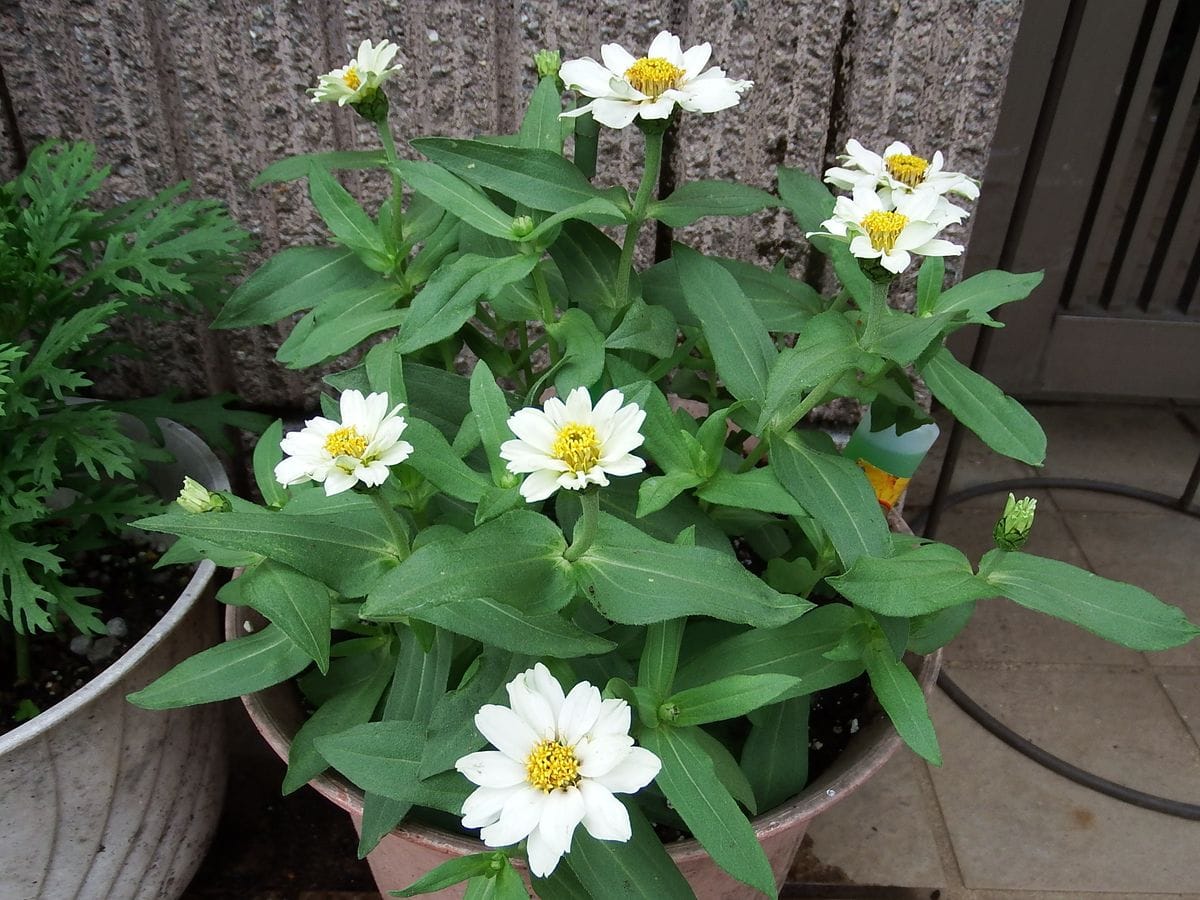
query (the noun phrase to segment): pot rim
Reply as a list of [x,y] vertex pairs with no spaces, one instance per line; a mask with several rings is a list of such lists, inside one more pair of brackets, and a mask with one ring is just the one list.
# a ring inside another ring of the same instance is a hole
[[[900,747],[901,738],[884,712],[880,711],[860,732],[855,743],[861,749],[856,753],[845,753],[820,777],[787,802],[750,820],[758,836],[762,838],[810,820],[839,801],[849,792],[859,787],[884,765]],[[289,681],[265,690],[242,696],[242,701],[253,724],[281,760],[286,763],[293,733],[275,712],[280,704],[296,697],[294,683]],[[484,846],[480,840],[413,821],[403,821],[392,830],[392,834],[421,845],[460,854],[478,853]],[[363,812],[363,791],[328,769],[307,784],[359,821]],[[267,621],[246,607],[230,606],[225,613],[225,638],[232,641],[246,633],[243,626],[255,618],[255,630]],[[916,678],[927,696],[935,684],[941,661],[941,649],[923,657],[910,656],[910,663],[920,660]],[[697,839],[691,838],[666,845],[669,855],[677,864],[709,855]]]
[[[142,662],[202,597],[217,568],[211,560],[202,560],[177,599],[153,628],[101,673],[35,717],[0,737],[0,755],[38,739],[118,683]],[[157,423],[162,430],[166,446],[182,469],[203,479],[215,490],[229,490],[228,475],[211,449],[189,429],[173,421],[158,418]]]

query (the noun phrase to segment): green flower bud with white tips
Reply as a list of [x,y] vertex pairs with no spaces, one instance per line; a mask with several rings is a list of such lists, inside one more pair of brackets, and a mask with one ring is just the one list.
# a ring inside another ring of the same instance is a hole
[[548,76],[558,76],[562,64],[561,53],[555,50],[541,49],[534,53],[533,59],[539,79]]
[[189,477],[185,477],[182,488],[176,503],[186,511],[192,513],[202,513],[216,511],[226,511],[230,510],[230,504],[224,497],[217,493],[211,492],[200,483]]
[[1000,519],[996,524],[993,535],[996,544],[1001,550],[1010,551],[1020,550],[1026,542],[1031,531],[1035,516],[1036,500],[1028,497],[1018,501],[1010,492]]

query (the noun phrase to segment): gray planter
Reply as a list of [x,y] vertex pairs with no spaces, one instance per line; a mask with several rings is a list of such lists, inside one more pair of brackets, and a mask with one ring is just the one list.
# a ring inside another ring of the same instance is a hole
[[[3,812],[4,835],[0,845],[0,898],[7,900],[123,900],[177,897],[184,891],[208,848],[220,811],[227,771],[224,738],[224,706],[213,704],[164,712],[143,711],[125,702],[126,694],[138,690],[183,659],[215,643],[219,631],[211,602],[214,565],[204,560],[170,611],[151,631],[102,674],[42,714],[0,738],[0,808]],[[212,452],[194,434],[177,424],[160,420],[174,464],[158,466],[150,477],[162,497],[175,496],[186,473],[213,489],[228,489],[227,475]]]

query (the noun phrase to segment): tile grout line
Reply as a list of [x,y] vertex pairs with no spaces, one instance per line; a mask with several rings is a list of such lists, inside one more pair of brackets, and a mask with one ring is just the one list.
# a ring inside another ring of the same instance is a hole
[[[919,793],[926,812],[929,816],[940,865],[947,883],[946,890],[967,891],[961,867],[957,858],[949,828],[946,822],[946,815],[939,798],[929,770],[929,764],[915,757],[910,760],[911,769],[915,770]],[[952,879],[956,884],[950,885]]]

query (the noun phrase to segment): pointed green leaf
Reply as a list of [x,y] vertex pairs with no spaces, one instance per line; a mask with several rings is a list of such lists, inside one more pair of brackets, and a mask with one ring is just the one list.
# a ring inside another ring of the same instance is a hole
[[496,601],[488,597],[462,599],[422,607],[418,614],[421,619],[453,632],[516,653],[567,658],[605,653],[617,646],[612,642],[583,630],[556,612],[527,613],[510,604]]
[[663,705],[672,713],[666,717],[669,722],[677,726],[705,724],[739,717],[776,701],[800,685],[800,679],[782,674],[759,674],[751,675],[737,674],[714,680],[699,686],[681,691],[668,698]]
[[382,167],[387,160],[383,149],[370,150],[340,151],[311,153],[294,155],[277,161],[266,168],[251,182],[251,187],[259,187],[266,183],[291,181],[308,176],[311,170],[315,167],[327,170],[360,169]]
[[751,715],[752,726],[742,750],[741,766],[753,788],[762,810],[771,810],[799,793],[808,782],[808,724],[810,696],[800,696],[767,706]]
[[242,602],[262,614],[287,635],[294,644],[310,656],[322,672],[328,671],[330,640],[330,591],[324,584],[289,567],[270,560],[266,560],[240,577]]
[[962,553],[952,546],[931,542],[899,548],[890,558],[860,556],[849,570],[842,575],[828,578],[830,585],[856,605],[885,616],[912,617],[995,595],[997,590],[985,580],[975,575],[970,563]]
[[257,487],[265,502],[270,506],[278,508],[286,504],[288,497],[287,492],[274,476],[274,468],[283,458],[280,442],[282,438],[282,420],[276,420],[260,435],[253,452],[253,471]]
[[934,765],[941,765],[942,758],[924,695],[918,682],[903,662],[897,659],[885,640],[881,636],[866,642],[863,651],[863,658],[873,691],[905,743],[919,755]]
[[419,472],[432,484],[451,496],[469,503],[476,503],[491,486],[486,478],[457,457],[441,432],[430,424],[419,419],[410,418],[404,436],[412,445],[415,451],[405,462]]
[[224,329],[273,324],[300,310],[312,307],[333,292],[369,288],[379,283],[380,276],[365,266],[353,252],[344,248],[312,247],[296,247],[281,251],[261,266],[232,293],[212,325],[215,329]]
[[563,147],[563,130],[559,114],[562,110],[562,97],[557,85],[557,79],[553,76],[546,76],[541,78],[531,95],[517,135],[520,146],[525,148],[546,150],[561,154]]
[[358,253],[366,264],[377,271],[387,271],[390,266],[387,250],[378,228],[344,187],[325,168],[315,167],[309,171],[309,192],[315,208],[324,220],[337,240]]
[[683,227],[707,216],[744,216],[772,207],[778,206],[780,201],[773,195],[754,187],[740,183],[714,180],[696,180],[685,183],[663,200],[652,202],[647,210],[647,217],[657,220],[670,227]]
[[1043,272],[1019,274],[990,269],[967,278],[940,295],[931,308],[934,314],[940,316],[953,316],[965,313],[965,321],[982,323],[989,320],[987,313],[1000,305],[1025,299],[1043,280]]
[[435,163],[417,161],[399,160],[395,165],[402,178],[414,189],[436,203],[467,224],[486,234],[507,239],[512,239],[512,218],[488,199],[482,192]]
[[939,256],[929,256],[924,259],[918,274],[916,312],[918,316],[925,316],[930,315],[941,294],[944,280],[945,267],[944,258]]
[[734,473],[723,469],[716,472],[711,479],[697,490],[696,496],[709,503],[722,505],[737,509],[747,509],[788,516],[806,516],[805,510],[781,484],[770,466],[761,466],[744,473]]

